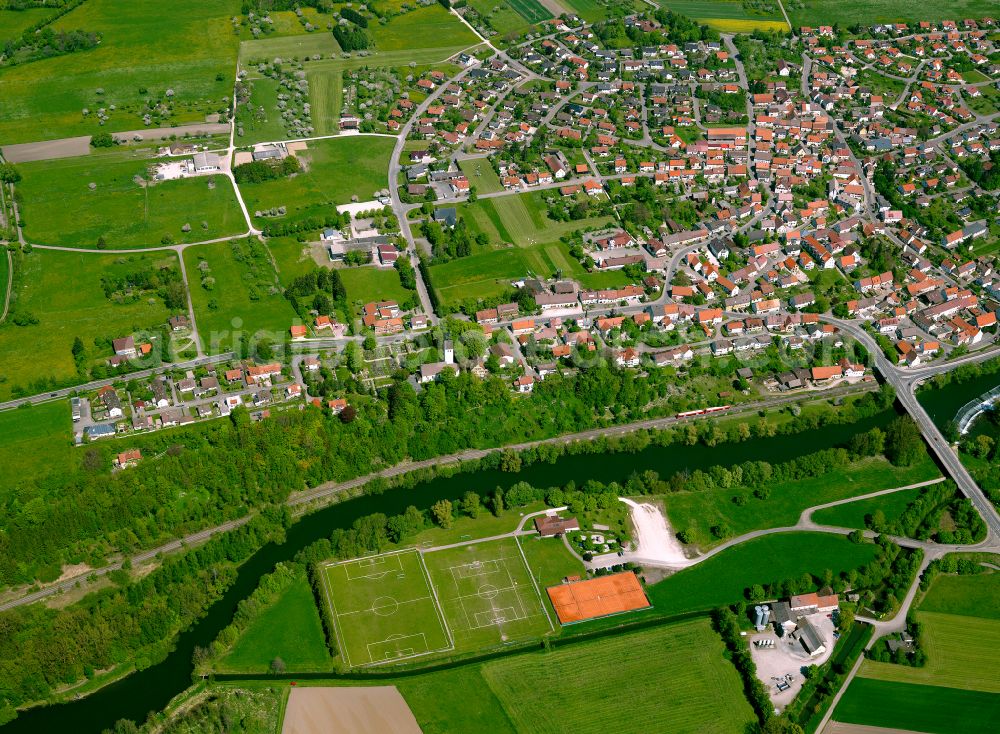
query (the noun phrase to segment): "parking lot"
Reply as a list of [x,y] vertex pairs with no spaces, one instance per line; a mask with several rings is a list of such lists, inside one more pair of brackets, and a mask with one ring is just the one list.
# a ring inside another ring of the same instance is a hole
[[[765,685],[776,709],[780,711],[793,700],[803,685],[802,669],[812,665],[821,665],[830,657],[835,642],[833,621],[824,613],[809,614],[809,620],[823,638],[826,648],[824,652],[813,657],[809,656],[795,637],[786,632],[783,638],[775,633],[773,625],[769,625],[764,632],[751,634],[747,637],[752,657],[757,667],[757,674]],[[759,647],[753,643],[766,640],[773,641],[774,647]],[[789,686],[783,690],[779,690],[779,684],[784,682]]]

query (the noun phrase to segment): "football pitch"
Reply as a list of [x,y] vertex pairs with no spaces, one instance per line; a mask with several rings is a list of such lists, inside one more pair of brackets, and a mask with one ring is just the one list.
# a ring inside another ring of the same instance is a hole
[[540,637],[554,629],[520,548],[513,537],[423,552],[413,549],[328,564],[324,569],[325,589],[335,625],[339,649],[350,668],[403,661],[432,653],[473,651]]
[[428,552],[424,555],[445,619],[458,649],[466,650],[487,648],[543,636],[553,629],[539,592],[516,540],[506,538],[482,543],[477,543]]
[[453,645],[437,604],[420,554],[415,549],[329,564],[325,569],[326,590],[337,631],[339,648],[347,663],[352,667],[396,661],[434,652],[451,650]]

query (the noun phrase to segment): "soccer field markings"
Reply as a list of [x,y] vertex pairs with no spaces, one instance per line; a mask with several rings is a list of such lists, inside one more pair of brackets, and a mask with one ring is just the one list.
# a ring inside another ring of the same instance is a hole
[[[422,555],[418,550],[411,548],[362,558],[324,564],[323,578],[330,608],[333,613],[335,633],[339,649],[349,667],[361,667],[402,661],[436,652],[454,651],[454,639],[441,610],[438,598]],[[347,634],[339,620],[349,618],[358,619],[359,615],[373,615],[385,618],[395,616],[404,606],[430,601],[447,644],[442,648],[430,649],[425,632],[416,632],[409,634],[395,633],[383,640],[365,641],[363,637],[357,641],[356,647],[363,643],[368,654],[369,662],[352,662],[347,642]],[[416,553],[419,575],[430,594],[403,600],[387,595],[377,596],[369,606],[353,610],[338,611],[334,599],[333,585],[328,573],[340,566],[343,570],[342,581],[376,584],[394,575],[396,580],[402,580],[410,576],[403,568],[402,554]],[[395,645],[395,650],[381,650],[384,645]],[[408,644],[404,647],[398,643],[404,639]]]
[[[521,621],[537,615],[529,613],[520,592],[519,585],[514,579],[507,565],[508,557],[503,556],[493,559],[480,560],[448,567],[455,589],[455,596],[449,601],[456,601],[466,620],[467,629],[471,631],[496,626],[502,637],[506,638],[501,627],[504,622]],[[497,583],[483,583],[472,594],[463,594],[460,579],[484,578],[488,576],[502,573],[506,575],[506,580],[496,579]],[[496,599],[505,592],[513,592],[514,606],[498,606]],[[477,602],[488,601],[490,605],[490,610],[476,610],[470,600]],[[530,568],[525,564],[530,576]]]

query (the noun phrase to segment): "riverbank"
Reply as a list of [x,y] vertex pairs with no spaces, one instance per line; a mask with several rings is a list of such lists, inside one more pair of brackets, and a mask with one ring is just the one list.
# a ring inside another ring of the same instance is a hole
[[[261,576],[271,571],[279,561],[291,559],[302,549],[338,528],[349,528],[358,518],[378,512],[391,516],[402,512],[409,504],[425,509],[440,499],[459,500],[468,489],[489,491],[496,486],[508,487],[522,480],[539,487],[560,486],[571,480],[581,484],[592,478],[604,481],[621,481],[633,472],[655,471],[664,476],[723,463],[736,463],[764,458],[780,462],[802,454],[804,449],[815,450],[844,443],[854,434],[889,422],[895,415],[891,409],[849,424],[833,424],[801,431],[785,417],[786,427],[797,432],[795,442],[781,435],[750,437],[740,443],[709,445],[656,443],[650,433],[638,433],[585,443],[570,444],[572,451],[545,457],[535,452],[530,463],[517,472],[503,471],[498,466],[460,474],[455,466],[446,467],[441,477],[427,470],[431,476],[374,495],[369,494],[305,515],[287,529],[284,544],[267,543],[238,568],[235,581],[209,606],[203,616],[177,637],[172,652],[161,662],[118,681],[81,700],[27,711],[1,731],[8,732],[62,731],[71,721],[73,730],[100,732],[122,717],[143,721],[149,711],[159,710],[190,683],[192,655],[196,647],[207,647],[230,621],[237,603],[252,592]],[[832,419],[847,414],[844,410],[827,405],[825,411]],[[715,423],[703,424],[710,432]],[[815,425],[823,423],[814,415]],[[618,449],[623,453],[606,453]]]

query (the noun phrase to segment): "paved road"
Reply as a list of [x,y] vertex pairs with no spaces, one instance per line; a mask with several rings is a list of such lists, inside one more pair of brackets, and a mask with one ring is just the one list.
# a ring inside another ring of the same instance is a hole
[[[917,379],[889,362],[871,335],[855,323],[827,317],[827,321],[833,323],[866,347],[875,360],[876,367],[886,381],[896,389],[898,401],[917,423],[930,449],[962,492],[968,497],[985,521],[992,539],[1000,541],[1000,515],[992,503],[982,491],[916,398],[914,389]],[[955,363],[944,363],[938,366],[940,371],[953,368]]]

